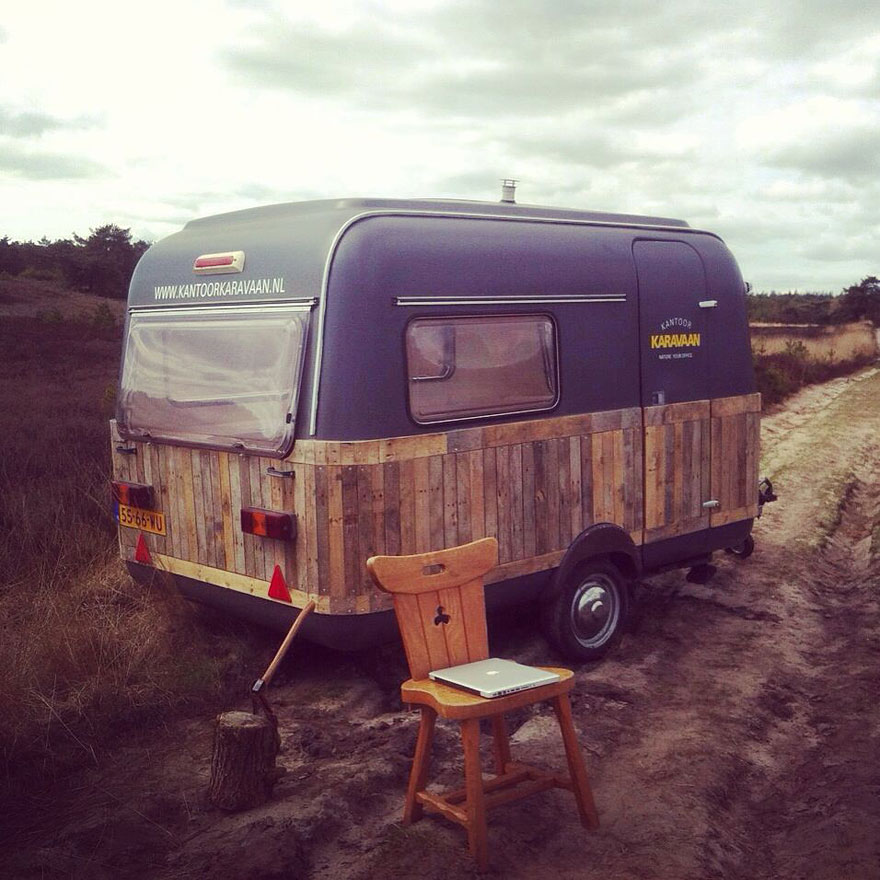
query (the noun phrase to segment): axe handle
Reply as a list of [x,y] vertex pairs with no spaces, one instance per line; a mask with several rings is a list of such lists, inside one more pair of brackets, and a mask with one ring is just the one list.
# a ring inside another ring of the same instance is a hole
[[297,616],[280,646],[275,656],[258,682],[262,685],[268,686],[277,669],[284,657],[291,643],[308,614],[315,608],[315,601],[310,601],[300,612]]

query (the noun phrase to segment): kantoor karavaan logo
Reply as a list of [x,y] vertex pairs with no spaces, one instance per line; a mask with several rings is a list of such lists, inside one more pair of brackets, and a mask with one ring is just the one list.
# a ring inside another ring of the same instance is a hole
[[650,348],[655,349],[679,348],[688,347],[699,347],[701,343],[701,333],[679,333],[677,334],[653,334],[650,338]]
[[[662,322],[659,328],[661,332],[650,335],[649,341],[651,350],[667,350],[674,349],[679,351],[673,357],[679,358],[693,356],[689,353],[684,353],[682,349],[695,349],[701,346],[701,336],[700,332],[694,332],[691,320],[683,317],[672,317]],[[665,358],[661,354],[661,359]]]

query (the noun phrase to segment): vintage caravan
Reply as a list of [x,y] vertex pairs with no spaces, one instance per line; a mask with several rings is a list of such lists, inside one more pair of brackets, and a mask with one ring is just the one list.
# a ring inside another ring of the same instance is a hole
[[409,554],[497,536],[501,561],[486,591],[490,603],[538,603],[546,630],[559,649],[576,659],[595,659],[613,645],[626,621],[633,580],[676,565],[705,573],[712,553],[728,547],[747,555],[753,519],[758,515],[759,397],[754,390],[744,284],[734,259],[718,237],[674,219],[475,202],[350,199],[277,205],[196,220],[147,251],[132,278],[112,450],[121,553],[135,578],[145,580],[158,572],[188,597],[283,627],[312,599],[317,605],[303,632],[313,640],[343,649],[364,646],[396,631],[386,597],[374,589],[364,563],[373,554]]

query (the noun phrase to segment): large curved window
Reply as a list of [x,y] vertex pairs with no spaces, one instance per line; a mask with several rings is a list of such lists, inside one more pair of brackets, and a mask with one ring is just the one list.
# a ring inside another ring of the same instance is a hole
[[124,437],[173,441],[279,456],[286,454],[292,442],[300,376],[309,316],[308,308],[284,306],[222,307],[133,311],[130,317],[118,407],[119,430]]
[[417,422],[428,423],[551,409],[558,400],[557,364],[555,327],[551,318],[545,315],[508,315],[428,318],[414,320],[407,326],[406,341],[410,411]]

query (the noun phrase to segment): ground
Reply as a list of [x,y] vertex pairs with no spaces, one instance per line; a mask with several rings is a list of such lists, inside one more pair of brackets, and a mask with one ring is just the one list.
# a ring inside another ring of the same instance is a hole
[[[639,587],[640,620],[615,653],[602,663],[580,668],[572,703],[601,818],[599,831],[582,830],[569,793],[551,792],[492,812],[489,831],[491,873],[510,878],[816,878],[880,878],[880,704],[876,670],[880,655],[880,371],[872,369],[804,391],[763,422],[763,472],[772,476],[780,498],[755,526],[756,551],[748,561],[719,555],[717,576],[706,586],[688,584],[681,573],[669,573]],[[268,694],[280,718],[285,773],[267,806],[230,816],[204,803],[211,758],[212,718],[177,720],[123,740],[109,759],[60,783],[6,846],[0,870],[15,878],[213,878],[442,878],[474,874],[461,828],[429,818],[407,828],[400,824],[403,793],[415,737],[416,717],[400,706],[397,689],[406,669],[399,647],[345,656],[297,643]],[[564,761],[550,710],[541,708],[511,718],[515,758],[560,764]],[[493,651],[527,662],[562,662],[535,632],[527,613],[492,628]],[[460,748],[453,727],[439,730],[433,765],[440,780],[454,780]]]

